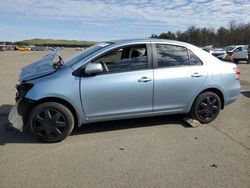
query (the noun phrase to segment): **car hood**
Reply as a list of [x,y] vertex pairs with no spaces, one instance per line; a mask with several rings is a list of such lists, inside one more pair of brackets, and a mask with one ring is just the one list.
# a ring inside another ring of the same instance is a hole
[[59,54],[59,52],[58,51],[54,51],[52,52],[38,60],[22,68],[18,79],[20,82],[23,81],[27,81],[33,79],[50,74],[56,71],[58,69],[54,69],[53,65],[53,61]]

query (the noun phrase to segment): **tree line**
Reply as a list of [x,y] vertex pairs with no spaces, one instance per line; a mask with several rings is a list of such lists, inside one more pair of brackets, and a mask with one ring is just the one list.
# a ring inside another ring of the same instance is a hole
[[221,27],[216,30],[212,28],[200,28],[193,26],[188,27],[185,31],[181,32],[182,31],[178,31],[175,33],[169,31],[166,33],[162,33],[158,35],[154,34],[151,35],[151,38],[172,39],[190,43],[199,46],[213,45],[217,47],[222,47],[230,45],[242,44],[246,44],[250,45],[250,23],[237,23],[233,21],[229,23],[228,27]]
[[5,41],[1,42],[0,40],[0,44],[3,43],[7,45],[11,45],[26,46],[33,45],[38,46],[42,46],[59,47],[88,47],[93,45],[97,43],[95,42],[90,41],[86,41],[68,40],[60,40],[48,39],[44,39],[34,38],[36,39],[22,40],[24,41],[11,42]]

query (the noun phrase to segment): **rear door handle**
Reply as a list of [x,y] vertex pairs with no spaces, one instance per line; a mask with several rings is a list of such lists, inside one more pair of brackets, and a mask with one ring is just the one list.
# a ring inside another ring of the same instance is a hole
[[202,77],[202,75],[197,72],[196,72],[192,74],[191,77]]
[[145,77],[143,77],[139,79],[138,82],[147,82],[151,81],[151,78]]

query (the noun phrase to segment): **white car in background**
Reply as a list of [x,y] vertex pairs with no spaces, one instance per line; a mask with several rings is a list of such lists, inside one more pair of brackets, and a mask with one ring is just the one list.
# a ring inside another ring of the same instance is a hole
[[214,50],[213,45],[208,45],[203,47],[202,48],[202,49],[211,54],[215,51]]
[[231,45],[233,46],[228,46],[223,49],[224,50],[219,51],[215,51],[211,54],[222,60],[224,60],[231,59],[227,56],[231,56],[232,57],[232,61],[234,61],[234,63],[238,63],[240,61],[247,61],[248,59],[248,45]]

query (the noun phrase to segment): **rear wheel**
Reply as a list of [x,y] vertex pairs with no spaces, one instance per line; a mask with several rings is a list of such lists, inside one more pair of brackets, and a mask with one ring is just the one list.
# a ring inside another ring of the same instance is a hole
[[74,126],[74,117],[70,110],[65,106],[59,103],[53,102],[47,102],[40,104],[33,108],[28,118],[28,124],[33,134],[40,140],[46,142],[57,142],[61,141],[67,137],[71,133]]
[[215,119],[218,115],[220,111],[221,107],[221,100],[219,96],[216,93],[212,92],[203,92],[205,93],[201,93],[196,99],[194,103],[190,112],[191,117],[198,120],[199,122],[204,123],[209,123]]

